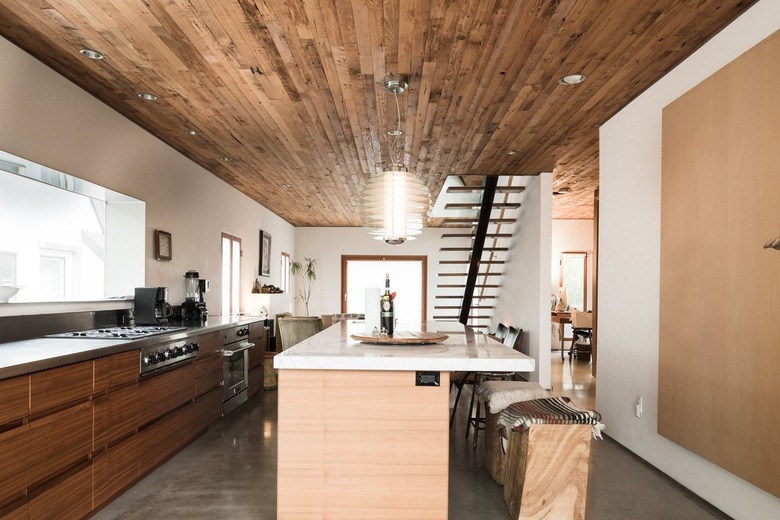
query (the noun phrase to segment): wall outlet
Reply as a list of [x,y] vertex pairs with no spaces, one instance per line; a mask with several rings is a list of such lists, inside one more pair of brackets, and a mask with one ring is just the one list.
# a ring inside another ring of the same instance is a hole
[[635,405],[635,415],[638,419],[642,416],[642,412],[643,400],[641,396],[637,396],[636,398]]

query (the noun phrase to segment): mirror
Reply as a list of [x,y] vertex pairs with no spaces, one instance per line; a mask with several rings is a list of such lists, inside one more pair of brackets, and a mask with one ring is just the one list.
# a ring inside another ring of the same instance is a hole
[[0,150],[0,221],[2,228],[0,235],[0,286],[15,286],[20,288],[9,302],[87,301],[131,296],[135,287],[144,285],[144,258],[145,206],[144,202]]

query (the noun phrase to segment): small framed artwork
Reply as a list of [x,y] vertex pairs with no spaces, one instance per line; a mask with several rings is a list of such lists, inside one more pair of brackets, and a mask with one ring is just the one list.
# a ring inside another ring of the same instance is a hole
[[260,233],[260,238],[259,271],[260,276],[270,276],[271,239],[271,235],[261,230]]
[[155,230],[154,235],[155,258],[158,260],[172,260],[172,238],[170,233],[159,230]]

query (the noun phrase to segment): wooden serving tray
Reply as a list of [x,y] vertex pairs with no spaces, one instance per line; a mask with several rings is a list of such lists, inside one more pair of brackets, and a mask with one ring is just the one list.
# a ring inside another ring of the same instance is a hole
[[448,335],[442,333],[434,332],[396,331],[392,337],[384,337],[369,335],[352,334],[350,338],[365,343],[385,345],[425,345],[438,343],[447,339]]

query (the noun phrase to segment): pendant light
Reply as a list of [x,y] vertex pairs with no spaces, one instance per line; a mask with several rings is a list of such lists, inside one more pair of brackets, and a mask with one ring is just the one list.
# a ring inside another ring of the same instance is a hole
[[418,177],[407,172],[400,159],[400,138],[403,134],[400,125],[400,109],[398,101],[398,94],[403,93],[408,86],[406,78],[391,74],[384,81],[384,88],[394,96],[396,111],[396,127],[387,132],[393,139],[389,152],[390,160],[389,168],[371,178],[366,186],[362,197],[361,212],[364,225],[377,240],[382,240],[391,245],[398,245],[413,239],[422,232],[424,222],[430,208],[430,196],[427,188]]

